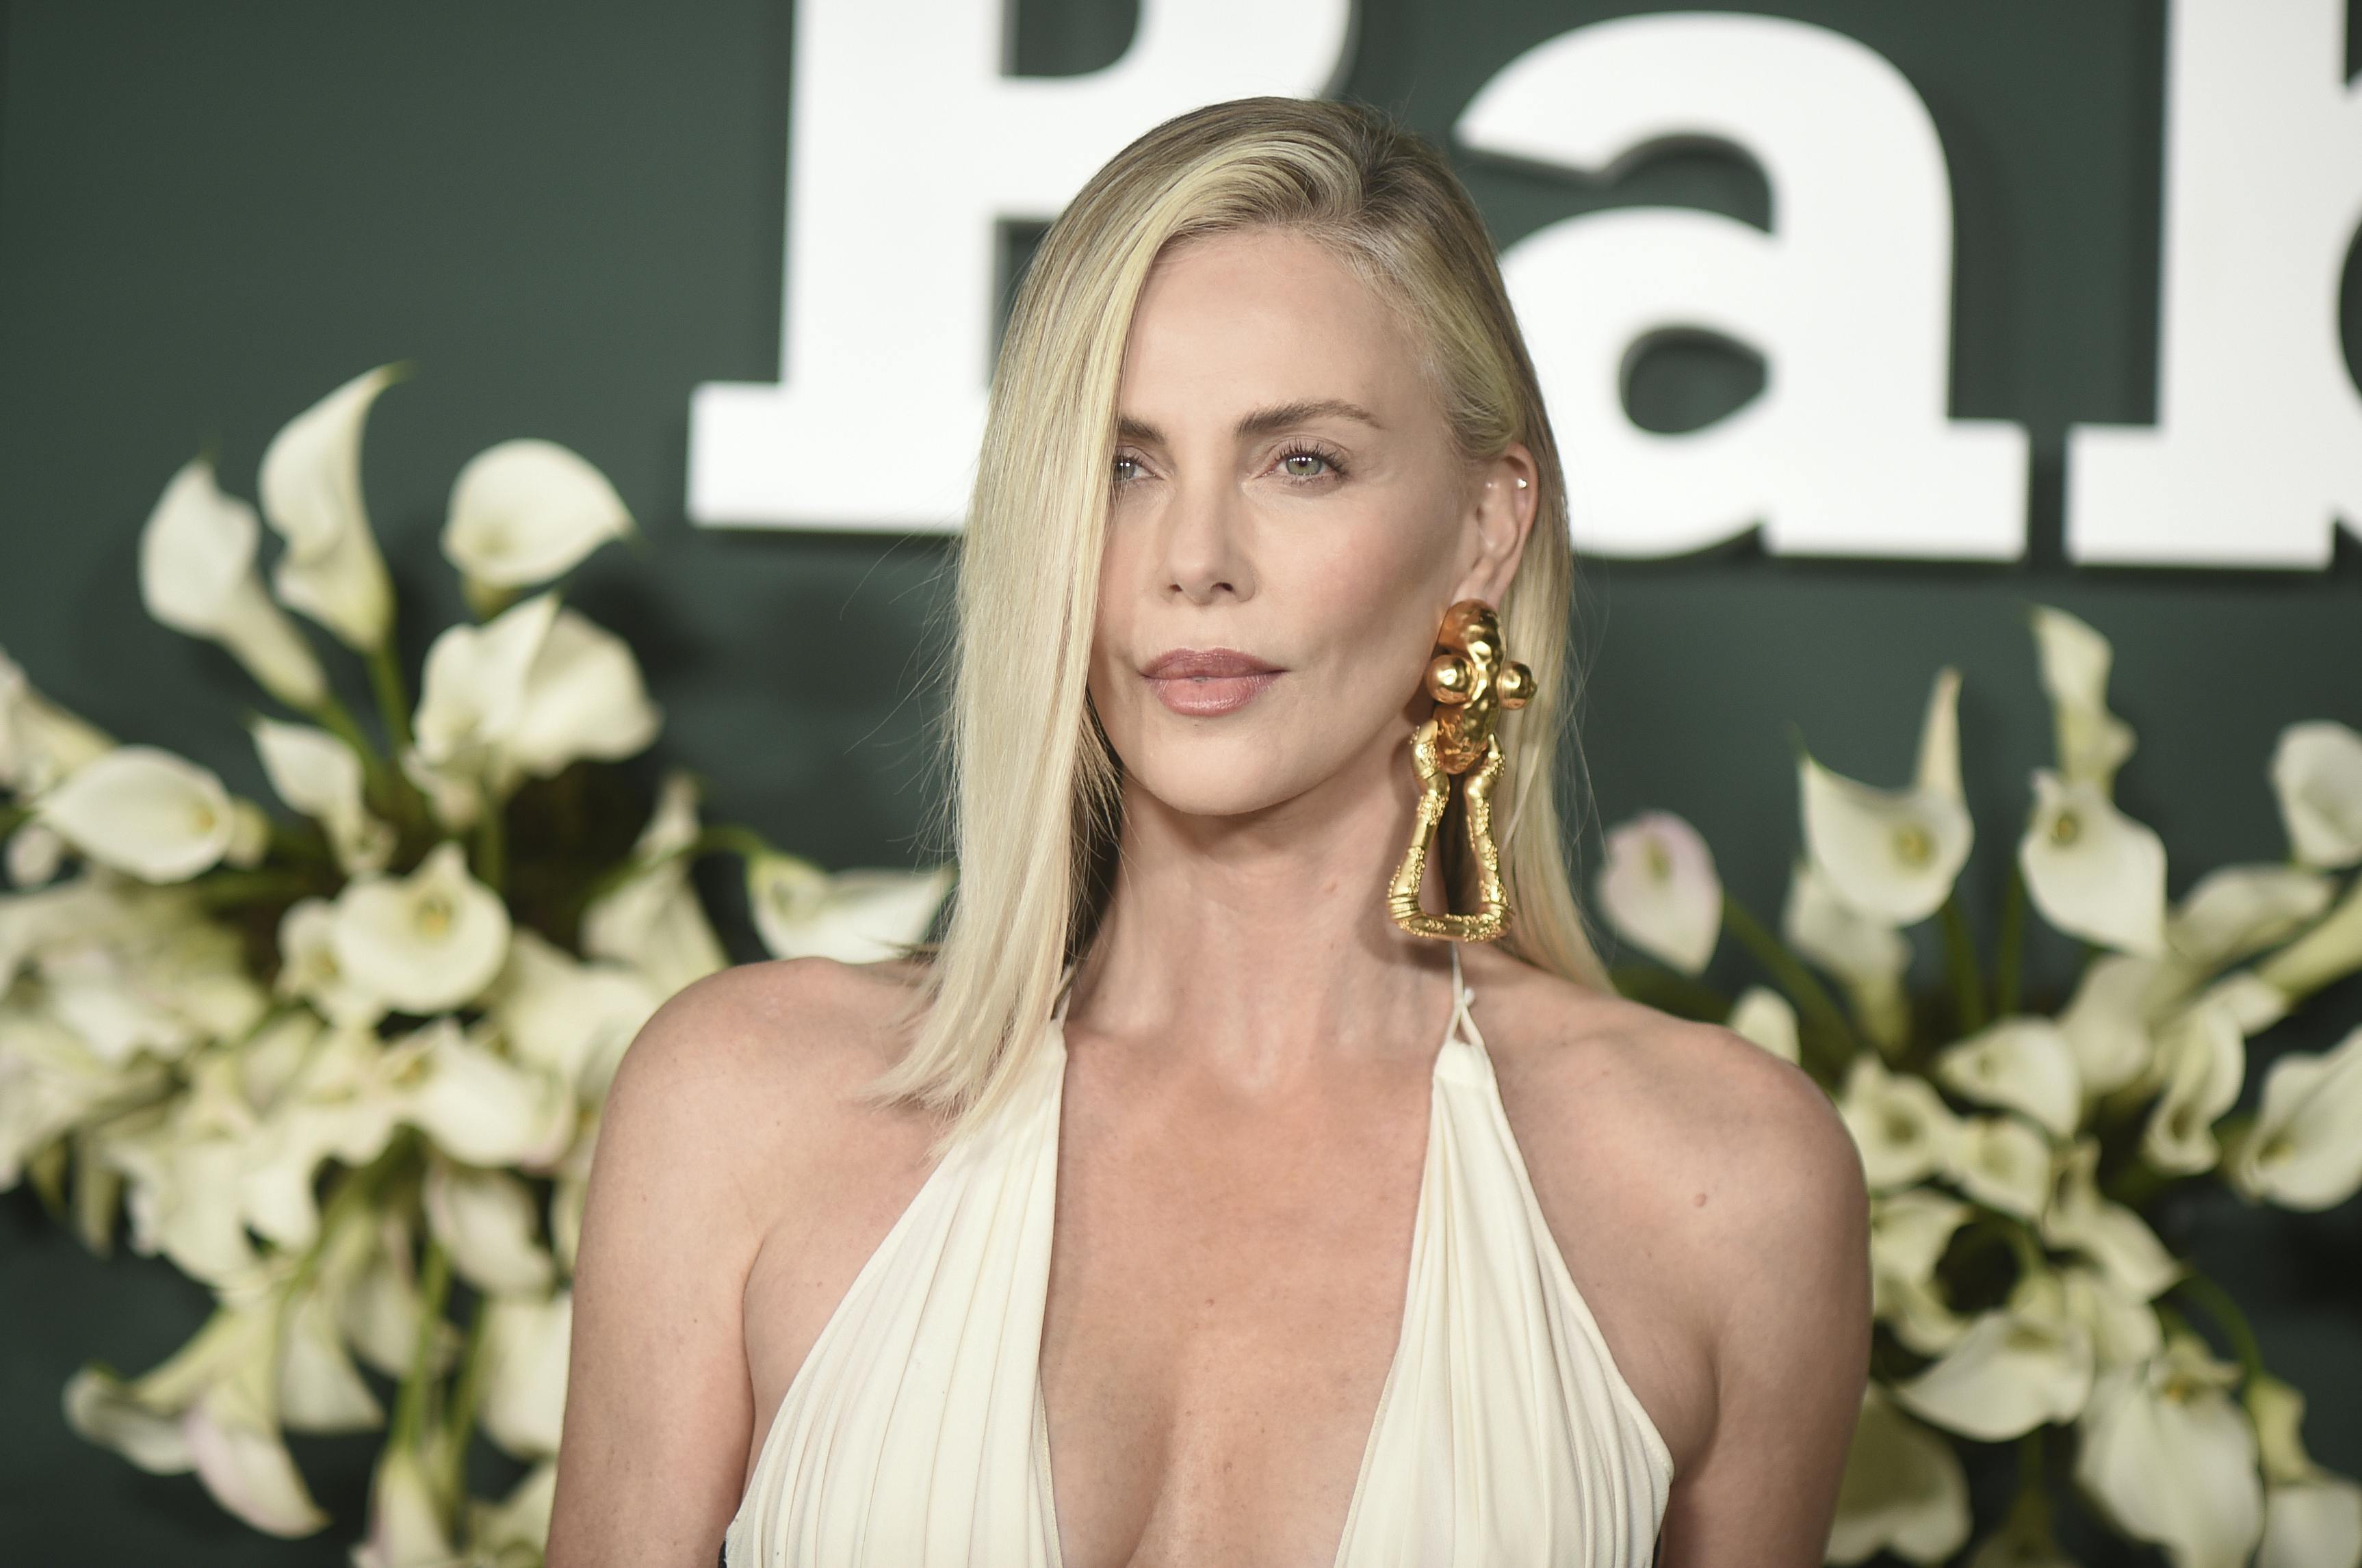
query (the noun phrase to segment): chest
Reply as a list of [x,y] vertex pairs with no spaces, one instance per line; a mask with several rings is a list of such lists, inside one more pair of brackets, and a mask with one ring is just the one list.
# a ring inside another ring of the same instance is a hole
[[1058,1523],[1065,1567],[1205,1562],[1319,1565],[1333,1562],[1398,1340],[1429,1123],[1425,1078],[1394,1074],[1297,1101],[1249,1107],[1189,1094],[1122,1096],[1078,1072],[1068,1086],[1040,1368]]

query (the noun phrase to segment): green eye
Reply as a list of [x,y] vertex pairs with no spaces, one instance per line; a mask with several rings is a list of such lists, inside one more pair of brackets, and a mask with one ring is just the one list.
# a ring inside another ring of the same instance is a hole
[[1136,477],[1139,467],[1138,458],[1119,455],[1113,461],[1113,477],[1118,483],[1126,482]]
[[1282,459],[1283,469],[1291,477],[1305,479],[1320,477],[1329,466],[1327,459],[1318,454],[1298,452],[1288,455]]

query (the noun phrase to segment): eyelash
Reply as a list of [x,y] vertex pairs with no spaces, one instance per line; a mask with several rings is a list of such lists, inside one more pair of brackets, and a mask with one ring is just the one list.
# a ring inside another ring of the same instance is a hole
[[[1300,483],[1311,483],[1322,479],[1345,477],[1348,469],[1342,456],[1333,448],[1309,441],[1297,441],[1276,455],[1274,459],[1275,467],[1298,456],[1314,458],[1327,465],[1328,473],[1297,480]],[[1141,464],[1141,459],[1131,454],[1117,452],[1112,464]],[[1117,476],[1114,482],[1120,485],[1131,482]]]

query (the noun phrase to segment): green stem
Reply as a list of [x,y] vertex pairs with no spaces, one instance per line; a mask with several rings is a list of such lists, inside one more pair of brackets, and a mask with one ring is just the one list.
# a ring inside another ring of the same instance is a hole
[[331,1242],[353,1214],[374,1199],[392,1176],[416,1152],[417,1133],[403,1128],[377,1158],[366,1165],[347,1172],[337,1182],[322,1211],[315,1239],[298,1260],[287,1287],[292,1295],[310,1285]]
[[210,909],[240,904],[298,898],[315,887],[311,878],[283,871],[243,870],[231,869],[208,873],[186,884],[200,903]]
[[1947,970],[1953,987],[1959,1034],[1965,1036],[1982,1029],[1986,1018],[1974,941],[1956,893],[1947,896],[1940,911]]
[[[1857,1036],[1832,998],[1797,957],[1748,911],[1727,893],[1722,903],[1725,927],[1753,955],[1805,1014],[1841,1047],[1841,1057],[1823,1064],[1833,1078],[1862,1049]],[[1807,1043],[1815,1037],[1807,1032]]]
[[692,856],[716,852],[734,853],[747,860],[779,853],[768,840],[754,829],[739,824],[717,823],[705,826],[684,852]]
[[474,837],[475,873],[479,880],[496,892],[504,891],[507,859],[504,802],[486,800],[479,818]]
[[34,813],[29,807],[12,805],[0,806],[0,837],[6,836],[30,819]]
[[490,1316],[490,1299],[480,1295],[475,1302],[459,1368],[456,1377],[445,1428],[447,1469],[444,1478],[444,1495],[456,1500],[465,1495],[465,1458],[475,1424],[480,1396],[480,1363]]
[[1994,1007],[1997,1015],[2006,1017],[2017,1012],[2019,1005],[2027,896],[2022,869],[2013,858],[2010,877],[2005,889],[1995,958]]
[[2266,1370],[2261,1347],[2243,1309],[2221,1286],[2202,1275],[2192,1273],[2177,1281],[2172,1291],[2203,1310],[2224,1332],[2249,1381],[2262,1377]]
[[406,690],[390,636],[369,651],[368,664],[373,692],[394,755],[399,756],[409,751],[413,745]]
[[398,1394],[395,1413],[388,1439],[389,1446],[415,1445],[426,1424],[428,1398],[434,1383],[432,1373],[433,1352],[444,1323],[444,1312],[451,1282],[451,1261],[440,1243],[430,1234],[425,1242],[419,1291],[420,1315],[411,1364]]

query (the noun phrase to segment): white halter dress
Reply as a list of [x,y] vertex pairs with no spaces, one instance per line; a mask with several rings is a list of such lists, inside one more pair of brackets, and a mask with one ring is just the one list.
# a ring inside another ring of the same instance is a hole
[[[1000,1114],[954,1145],[855,1277],[784,1395],[724,1542],[726,1568],[1059,1568],[1061,1558],[1038,1363],[1050,1261],[1065,1059],[1062,1008],[1023,1084]],[[1622,1377],[1547,1228],[1506,1116],[1453,949],[1454,1013],[1433,1066],[1429,1121],[1401,1327],[1335,1560],[1338,1568],[1632,1568],[1651,1560],[1673,1466],[1662,1439]]]

